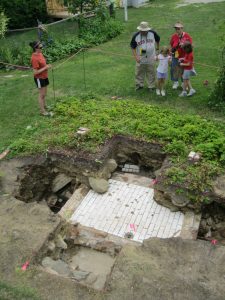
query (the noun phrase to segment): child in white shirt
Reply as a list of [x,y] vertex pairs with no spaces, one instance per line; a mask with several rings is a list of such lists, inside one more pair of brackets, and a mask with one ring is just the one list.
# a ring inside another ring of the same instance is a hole
[[170,63],[172,58],[171,59],[169,47],[164,46],[161,50],[159,55],[156,56],[156,60],[160,62],[159,63],[157,69],[157,85],[156,94],[159,95],[165,96],[166,95],[165,88],[166,79],[168,75],[168,67]]

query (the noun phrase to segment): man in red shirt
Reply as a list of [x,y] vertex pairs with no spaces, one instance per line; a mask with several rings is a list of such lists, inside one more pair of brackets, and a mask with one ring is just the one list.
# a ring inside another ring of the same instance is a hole
[[192,40],[191,36],[187,33],[183,31],[183,25],[181,22],[177,22],[174,26],[176,33],[174,33],[171,37],[170,42],[172,55],[171,72],[171,79],[173,82],[173,89],[177,89],[179,85],[179,78],[181,78],[182,72],[182,70],[179,65],[179,59],[184,58],[185,54],[185,53],[182,47],[187,41],[191,43],[192,45]]

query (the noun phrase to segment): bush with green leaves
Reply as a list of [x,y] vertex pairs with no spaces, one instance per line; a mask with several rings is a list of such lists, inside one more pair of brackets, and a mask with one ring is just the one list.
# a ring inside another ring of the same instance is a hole
[[[55,35],[52,42],[46,45],[44,49],[44,54],[46,57],[48,62],[51,63],[66,57],[82,48],[88,48],[93,45],[97,45],[102,43],[116,36],[121,33],[123,29],[123,25],[119,21],[112,19],[108,19],[102,22],[101,18],[97,17],[96,18],[84,19],[79,35],[71,34],[67,36],[63,35]],[[11,41],[0,48],[0,60],[11,64],[22,65],[29,65],[32,51],[28,44],[24,41],[20,43]],[[76,22],[75,20],[72,22]]]
[[223,45],[221,53],[222,53],[221,62],[221,67],[219,71],[218,78],[216,82],[213,90],[209,97],[209,101],[208,104],[212,109],[219,110],[225,110],[225,35],[224,37],[225,27],[225,21],[223,20],[219,27],[220,31],[224,34],[221,36],[222,45]]
[[217,110],[221,110],[221,109],[225,110],[225,48],[224,46],[223,53],[223,59],[222,66],[219,72],[218,78],[215,84],[214,90],[212,92],[209,98],[209,100],[208,105],[213,109]]

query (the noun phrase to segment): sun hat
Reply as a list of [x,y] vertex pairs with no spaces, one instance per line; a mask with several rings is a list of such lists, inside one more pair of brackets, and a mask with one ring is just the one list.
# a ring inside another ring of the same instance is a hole
[[180,22],[179,22],[175,23],[176,24],[172,27],[177,28],[183,28],[183,24]]
[[137,28],[138,30],[143,31],[148,31],[152,29],[150,28],[148,22],[141,22],[139,26]]

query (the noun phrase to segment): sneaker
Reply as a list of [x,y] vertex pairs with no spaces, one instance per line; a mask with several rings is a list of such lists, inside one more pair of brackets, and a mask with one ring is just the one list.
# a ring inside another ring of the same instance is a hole
[[137,91],[143,89],[143,86],[136,86],[135,90]]
[[179,83],[180,82],[176,81],[173,83],[172,89],[177,89],[179,85]]
[[197,92],[193,89],[190,89],[189,93],[187,95],[188,97],[192,96]]
[[187,92],[186,91],[182,91],[181,95],[180,93],[179,96],[180,97],[186,97],[187,96]]
[[165,90],[161,90],[161,95],[163,96],[167,95],[166,94]]
[[43,116],[50,116],[50,113],[48,112],[41,112],[40,115]]
[[160,90],[158,89],[156,89],[156,95],[160,96],[158,95],[160,95]]

